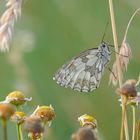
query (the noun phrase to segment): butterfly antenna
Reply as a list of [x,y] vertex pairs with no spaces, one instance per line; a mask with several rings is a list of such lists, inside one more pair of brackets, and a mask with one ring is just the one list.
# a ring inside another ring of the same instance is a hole
[[107,28],[109,24],[109,22],[107,22],[104,30],[101,42],[105,41],[104,40],[104,36],[105,38]]

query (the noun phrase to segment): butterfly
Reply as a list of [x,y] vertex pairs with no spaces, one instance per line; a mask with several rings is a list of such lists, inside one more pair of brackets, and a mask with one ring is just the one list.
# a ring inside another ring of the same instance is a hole
[[73,88],[71,89],[76,90],[82,92],[90,92],[94,90],[99,87],[100,82],[104,71],[105,67],[110,60],[110,54],[109,45],[103,41],[102,41],[100,45],[96,48],[92,48],[84,51],[62,66],[56,73],[53,78],[53,79],[57,81],[58,84],[67,88],[68,87]]

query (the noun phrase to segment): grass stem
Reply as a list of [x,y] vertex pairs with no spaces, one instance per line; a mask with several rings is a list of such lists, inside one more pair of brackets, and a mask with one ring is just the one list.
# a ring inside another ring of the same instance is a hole
[[132,140],[135,140],[135,130],[136,124],[135,126],[136,120],[136,110],[134,105],[132,105],[133,118],[133,127]]
[[[123,135],[124,129],[125,127],[126,140],[129,140],[129,136],[128,129],[126,128],[129,128],[125,126],[127,126],[126,112],[125,99],[122,95],[121,97],[122,105],[122,114],[121,125],[120,140],[123,140]],[[117,36],[116,27],[114,15],[113,3],[112,0],[109,0],[109,6],[110,14],[112,29],[114,43],[115,51],[118,52],[119,52]],[[123,86],[122,85],[122,74],[119,58],[117,53],[116,55],[117,69],[118,77],[119,87]]]

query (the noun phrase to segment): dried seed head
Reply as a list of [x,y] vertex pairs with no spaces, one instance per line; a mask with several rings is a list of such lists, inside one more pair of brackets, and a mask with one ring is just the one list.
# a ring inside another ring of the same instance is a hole
[[55,113],[53,108],[50,104],[50,106],[38,106],[32,115],[39,117],[42,121],[47,122],[49,122],[53,120],[55,116]]
[[1,51],[5,51],[9,50],[9,43],[11,39],[12,35],[12,31],[15,23],[17,20],[18,16],[22,15],[21,14],[21,8],[22,0],[8,0],[6,5],[7,7],[7,9],[1,17],[0,20],[0,49]]
[[[127,70],[127,67],[132,55],[131,49],[127,41],[125,39],[122,44],[118,55],[119,55],[118,57],[121,68],[121,77],[123,77],[122,72],[124,69]],[[112,68],[110,75],[110,80],[109,80],[110,82],[108,83],[112,83],[115,87],[117,84],[119,79],[118,78],[117,66],[117,62],[115,61]]]
[[25,117],[26,117],[24,112],[17,112],[19,111],[15,112],[15,114],[11,117],[12,121],[16,122],[17,124],[21,124],[25,121]]
[[130,60],[132,56],[132,54],[131,49],[129,44],[126,40],[124,41],[123,42],[121,46],[119,54],[119,58],[122,69],[126,69],[127,71],[127,67]]
[[121,88],[117,89],[117,93],[121,95],[123,95],[129,98],[130,97],[131,98],[132,97],[136,97],[137,96],[137,92],[135,86],[131,84],[124,84]]
[[91,116],[90,116],[86,114],[81,116],[78,118],[78,120],[80,123],[80,124],[82,127],[87,126],[92,126],[93,128],[97,128],[97,120]]
[[0,106],[0,118],[4,119],[8,119],[14,114],[14,110],[12,106],[9,104],[5,103],[1,103]]
[[72,135],[72,140],[97,140],[97,136],[95,135],[97,135],[93,129],[89,127],[82,127],[84,128],[80,128],[76,133]]
[[28,132],[28,136],[34,138],[34,139],[38,139],[41,138],[44,131],[44,128],[43,128],[41,119],[35,116],[31,116],[31,117],[26,118],[24,128],[26,129],[24,130]]
[[18,91],[14,91],[10,93],[9,92],[8,96],[7,96],[5,101],[2,102],[10,103],[17,106],[22,105],[27,101],[31,101],[33,99],[31,98],[25,98],[24,94],[22,92]]
[[137,82],[135,79],[130,79],[126,81],[125,84],[130,84],[128,85],[136,86]]

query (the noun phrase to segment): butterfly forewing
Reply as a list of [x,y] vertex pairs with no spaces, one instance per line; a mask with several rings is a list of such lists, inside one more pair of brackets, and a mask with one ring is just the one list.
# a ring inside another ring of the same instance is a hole
[[109,62],[110,58],[110,52],[108,47],[106,43],[101,43],[101,45],[97,48],[90,49],[83,52],[79,55],[75,57],[70,61],[63,65],[57,72],[54,77],[54,81],[55,79],[59,85],[66,87],[69,87],[75,90],[83,92],[90,92],[94,90],[99,86],[100,82],[104,69],[105,65]]

